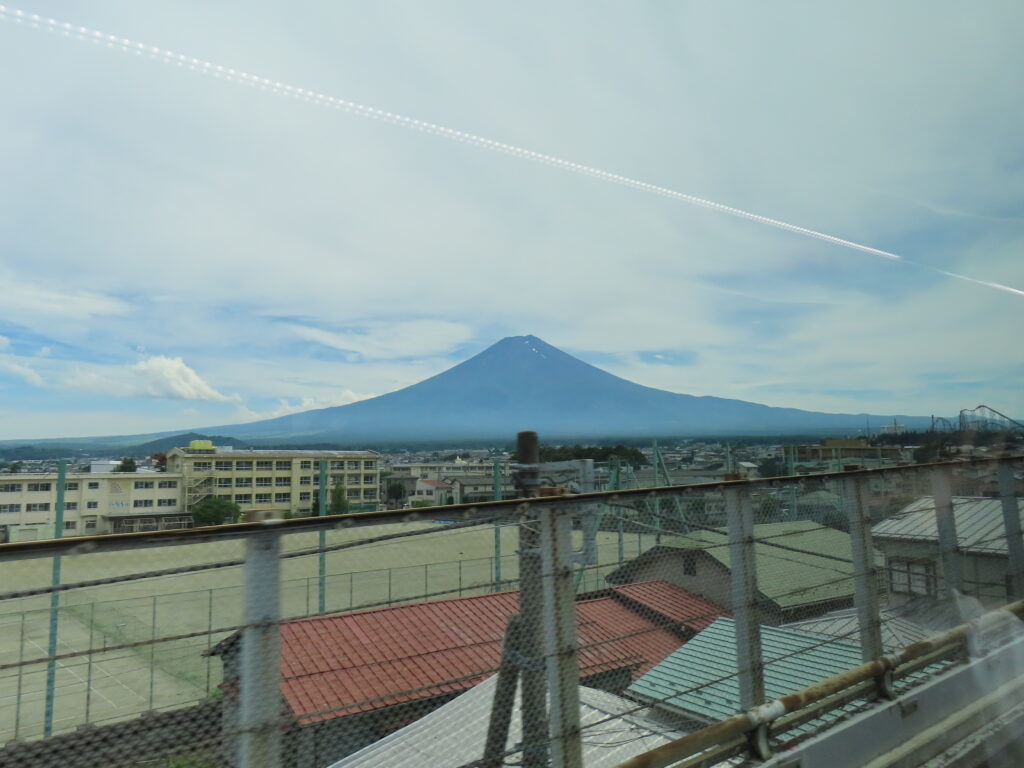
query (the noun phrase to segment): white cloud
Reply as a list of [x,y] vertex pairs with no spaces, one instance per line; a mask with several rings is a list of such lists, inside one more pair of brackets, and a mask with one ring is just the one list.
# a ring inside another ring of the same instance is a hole
[[108,394],[121,397],[142,397],[219,402],[236,402],[238,397],[221,394],[206,382],[179,357],[170,357],[160,355],[150,357],[132,365],[110,366],[88,365],[81,364],[75,367],[62,384],[67,387]]
[[474,332],[468,324],[439,320],[415,320],[386,323],[382,322],[367,324],[357,331],[333,332],[305,325],[292,324],[287,327],[297,337],[353,354],[353,359],[388,359],[408,357],[426,357],[449,352],[453,347],[471,340]]
[[10,345],[10,339],[0,334],[0,351],[8,349]]
[[45,284],[38,281],[20,279],[8,270],[0,272],[0,281],[4,286],[3,300],[0,304],[0,316],[8,321],[31,325],[38,318],[58,318],[76,321],[84,321],[103,316],[125,315],[131,311],[131,305],[121,300],[95,291],[60,287],[59,283]]
[[251,421],[274,418],[300,412],[344,405],[366,399],[369,395],[343,390],[334,397],[321,398],[315,397],[304,397],[294,402],[284,399],[279,400],[278,404],[274,407],[257,411],[244,406],[239,409],[240,417],[246,421]]
[[3,355],[0,358],[0,372],[5,372],[20,378],[29,384],[36,387],[42,387],[47,384],[42,376],[26,363],[20,361],[15,356]]

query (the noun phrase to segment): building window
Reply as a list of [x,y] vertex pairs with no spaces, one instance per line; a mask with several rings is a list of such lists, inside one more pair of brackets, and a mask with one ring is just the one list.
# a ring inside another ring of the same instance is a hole
[[253,482],[251,477],[235,477],[235,487],[252,487]]
[[51,491],[51,483],[47,482],[45,483],[28,483],[26,489],[29,492],[47,492]]
[[347,470],[360,470],[360,462],[356,460],[349,460],[347,463]]
[[234,499],[235,503],[242,504],[250,504],[252,501],[252,494],[235,494]]
[[79,484],[76,480],[76,482],[67,482],[65,485],[65,491],[75,491],[79,490]]
[[65,502],[65,511],[77,511],[78,507],[78,503],[73,501],[69,502]]
[[233,483],[232,478],[228,477],[219,477],[216,482],[216,486],[220,488],[232,487]]
[[271,487],[273,480],[271,477],[257,477],[255,483],[256,487]]
[[4,483],[0,485],[0,493],[9,492],[9,493],[18,492],[22,492],[22,485],[19,483]]
[[255,504],[267,504],[271,503],[272,494],[268,493],[256,493],[255,496]]
[[367,460],[363,462],[363,470],[373,470],[376,468],[376,464],[375,460]]
[[87,509],[97,509],[98,507],[98,502],[94,501],[88,501],[87,504]]
[[312,476],[302,476],[299,481],[301,485],[311,485],[312,481]]
[[219,498],[224,499],[229,501],[233,498],[232,497],[230,493],[226,493],[228,494],[216,494],[216,498]]
[[64,521],[63,528],[65,531],[72,530],[77,530],[77,521]]
[[344,475],[335,474],[330,476],[330,485],[337,485],[344,484],[345,480]]
[[289,460],[277,460],[275,463],[275,467],[276,471],[291,471],[292,466],[292,462]]
[[889,588],[892,593],[933,596],[937,594],[936,573],[935,565],[933,562],[898,559],[889,559],[888,565],[889,579]]
[[377,488],[367,488],[363,490],[363,498],[371,500],[376,499],[377,495]]
[[363,477],[363,485],[370,485],[374,483],[374,475],[370,474],[364,474]]
[[50,508],[50,504],[47,501],[42,503],[30,503],[26,504],[26,512],[49,512]]
[[356,474],[351,474],[347,476],[346,481],[346,485],[360,485],[360,475]]
[[158,500],[157,506],[162,507],[173,507],[177,505],[177,499],[173,498],[163,498]]
[[275,487],[291,487],[291,477],[275,477]]
[[85,520],[85,530],[90,531],[94,531],[97,526],[97,521],[94,519]]
[[291,499],[291,493],[276,493],[274,499],[276,503],[290,503]]
[[346,494],[347,498],[352,499],[358,499],[360,496],[360,490],[357,488],[348,488]]
[[87,485],[87,490],[98,490],[100,486],[99,481],[89,481]]
[[312,467],[312,460],[301,460],[300,463],[300,469],[305,470],[310,470]]
[[0,504],[0,513],[21,513],[21,504]]
[[146,508],[153,507],[153,499],[137,499],[133,501],[133,508]]
[[150,481],[136,480],[134,483],[134,489],[150,489],[154,488],[154,481],[148,480]]
[[158,488],[165,489],[172,489],[177,488],[177,480],[162,480],[158,482]]
[[273,469],[273,461],[269,460],[260,460],[255,462],[255,467],[257,471],[269,471]]
[[253,461],[236,461],[236,471],[251,471],[253,468]]
[[195,461],[192,466],[194,471],[210,471],[212,468],[212,462],[208,461]]
[[219,460],[215,462],[215,469],[218,471],[233,471],[234,462],[226,460]]
[[311,493],[307,491],[299,493],[299,501],[311,501]]

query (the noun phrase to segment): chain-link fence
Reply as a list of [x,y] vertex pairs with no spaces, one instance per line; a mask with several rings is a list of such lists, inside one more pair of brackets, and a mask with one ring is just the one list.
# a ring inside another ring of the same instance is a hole
[[[724,760],[747,749],[746,733],[757,732],[764,744],[790,742],[935,676],[964,656],[958,626],[1024,596],[1024,566],[1020,530],[1021,463],[1009,459],[766,480],[655,488],[619,488],[573,496],[544,497],[536,466],[525,463],[518,474],[522,500],[353,516],[257,522],[237,526],[3,545],[0,611],[0,765],[121,766],[616,766],[656,749],[695,753],[713,746]],[[882,658],[874,673],[840,687],[848,694],[825,707],[807,698],[764,717],[759,730],[749,718],[716,742],[707,742],[707,727]]]

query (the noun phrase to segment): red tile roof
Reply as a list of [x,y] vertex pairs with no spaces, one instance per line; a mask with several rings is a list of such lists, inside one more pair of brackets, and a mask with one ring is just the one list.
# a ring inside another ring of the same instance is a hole
[[[282,693],[292,713],[305,724],[468,689],[497,670],[507,619],[518,610],[518,592],[504,592],[470,597],[428,602],[284,622],[281,626]],[[614,595],[577,602],[581,677],[587,677],[606,671],[629,668],[634,680],[681,646],[681,635],[659,625],[656,619]],[[664,605],[667,592],[661,587],[647,598]]]
[[651,611],[671,621],[676,622],[696,633],[702,631],[719,617],[732,615],[721,607],[664,580],[653,580],[613,587],[612,592],[632,608]]

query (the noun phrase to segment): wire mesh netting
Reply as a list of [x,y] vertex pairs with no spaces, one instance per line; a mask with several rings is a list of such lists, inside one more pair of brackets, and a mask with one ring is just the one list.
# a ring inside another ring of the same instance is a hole
[[[647,489],[605,473],[602,493],[414,511],[356,527],[348,517],[325,520],[324,534],[279,523],[249,527],[230,537],[137,540],[138,546],[96,544],[63,550],[60,559],[17,551],[3,560],[0,625],[0,763],[5,765],[318,766],[441,766],[562,765],[613,766],[739,713],[947,631],[1022,596],[1012,552],[1019,539],[1021,464],[1005,461]],[[863,692],[829,709],[791,713],[774,725],[774,738],[790,743],[872,703],[874,696]],[[925,662],[895,677],[896,692],[918,685],[957,661],[955,656]],[[1019,523],[1008,535],[1006,513],[1012,506]]]

